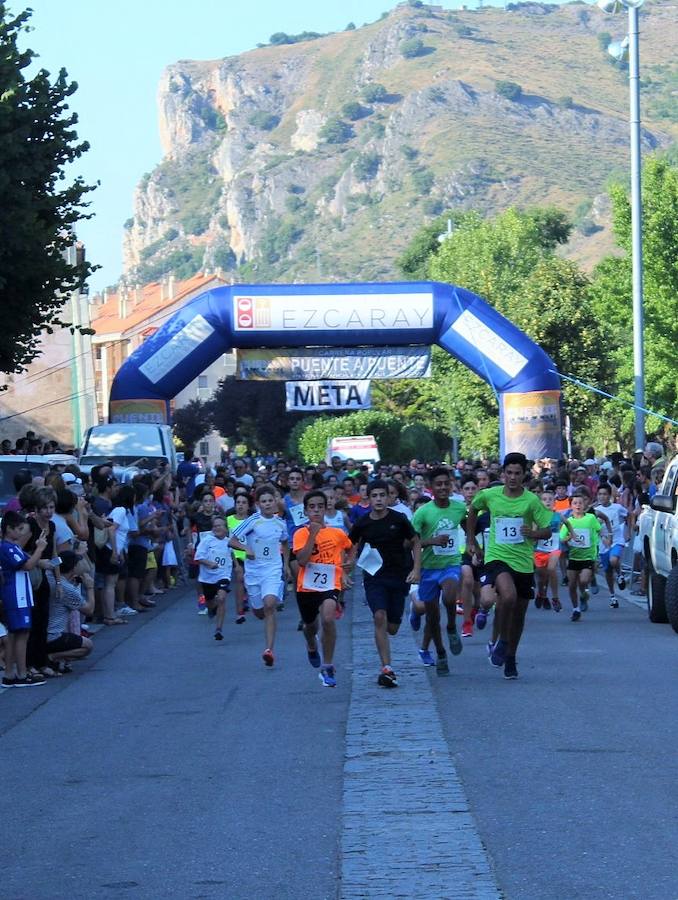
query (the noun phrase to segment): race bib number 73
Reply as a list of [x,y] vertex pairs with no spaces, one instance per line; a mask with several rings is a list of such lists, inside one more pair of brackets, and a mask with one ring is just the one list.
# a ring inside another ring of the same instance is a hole
[[304,568],[304,574],[302,584],[304,590],[313,591],[326,591],[333,590],[335,586],[335,565],[315,563],[308,563]]

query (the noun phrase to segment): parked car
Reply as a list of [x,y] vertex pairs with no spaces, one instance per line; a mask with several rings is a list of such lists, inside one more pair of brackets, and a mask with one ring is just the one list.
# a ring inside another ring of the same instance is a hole
[[639,534],[647,572],[648,615],[652,622],[669,622],[678,633],[678,516],[677,512],[678,490],[678,454],[669,463],[657,494],[651,498],[649,508],[645,508],[639,518]]
[[56,466],[63,467],[72,464],[77,464],[78,460],[74,456],[66,454],[50,454],[46,455],[0,455],[0,513],[4,511],[5,506],[16,493],[14,486],[14,477],[21,469],[28,469],[35,476],[44,476],[48,471]]
[[176,473],[177,459],[170,425],[130,424],[121,423],[94,426],[85,432],[80,457],[80,465],[83,471],[89,473],[94,466],[107,462],[111,462],[116,470],[153,468],[165,463],[169,465],[172,472]]

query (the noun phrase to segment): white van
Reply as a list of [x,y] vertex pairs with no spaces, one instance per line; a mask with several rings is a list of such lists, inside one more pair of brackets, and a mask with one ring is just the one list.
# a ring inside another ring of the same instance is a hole
[[165,425],[120,423],[94,426],[85,432],[80,457],[80,466],[84,472],[89,472],[92,467],[107,462],[112,462],[116,468],[124,469],[134,467],[151,469],[165,463],[169,464],[171,471],[176,474],[177,461],[171,426]]
[[337,437],[329,440],[326,451],[326,462],[330,466],[332,457],[338,456],[343,461],[350,458],[359,464],[371,464],[372,471],[380,459],[376,438],[372,435],[359,435],[357,436]]
[[7,503],[16,493],[14,486],[14,475],[21,470],[29,470],[33,476],[45,476],[51,468],[58,466],[63,467],[74,464],[78,465],[78,460],[72,455],[55,453],[43,455],[0,455],[0,511],[4,510]]

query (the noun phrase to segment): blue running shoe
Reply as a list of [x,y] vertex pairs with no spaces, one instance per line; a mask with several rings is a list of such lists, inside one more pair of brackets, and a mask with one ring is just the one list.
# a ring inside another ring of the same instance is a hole
[[318,676],[323,686],[332,688],[337,686],[336,685],[335,671],[333,666],[328,666],[322,668]]
[[432,655],[429,650],[418,649],[419,657],[423,665],[431,667],[435,666],[435,661]]
[[501,668],[505,665],[506,659],[506,644],[502,639],[498,639],[492,648],[492,651],[490,657],[490,662],[494,667]]
[[461,638],[455,627],[454,629],[447,628],[448,641],[451,652],[455,656],[461,654],[463,647]]
[[487,623],[488,615],[488,611],[483,609],[479,609],[476,614],[475,621],[475,627],[479,630],[483,630]]
[[590,587],[590,593],[593,595],[598,595],[600,588],[596,581],[595,576]]
[[321,664],[321,658],[318,650],[317,649],[313,651],[308,650],[308,659],[310,664],[315,668],[320,668]]
[[413,631],[417,632],[420,630],[421,622],[421,615],[415,612],[412,602],[410,602],[409,621]]

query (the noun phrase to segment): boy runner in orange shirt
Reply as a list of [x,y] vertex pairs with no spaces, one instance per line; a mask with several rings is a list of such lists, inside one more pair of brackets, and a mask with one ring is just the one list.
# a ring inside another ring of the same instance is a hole
[[[307,645],[309,662],[315,668],[320,668],[319,678],[324,687],[337,687],[333,659],[336,640],[336,614],[343,585],[344,564],[350,566],[354,552],[352,542],[341,529],[325,526],[326,498],[323,492],[318,490],[307,493],[304,498],[304,511],[310,522],[296,530],[293,539],[293,548],[299,567],[297,578],[297,601],[301,618],[304,624],[303,630]],[[322,619],[322,660],[318,651],[317,636],[320,616]]]

